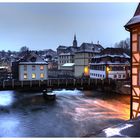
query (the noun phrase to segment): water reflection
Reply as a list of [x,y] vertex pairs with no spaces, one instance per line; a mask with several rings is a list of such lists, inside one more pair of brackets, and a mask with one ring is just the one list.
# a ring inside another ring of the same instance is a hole
[[43,96],[41,96],[42,93],[15,92],[11,91],[0,91],[0,106],[7,106],[5,107],[10,113],[6,113],[2,110],[0,110],[0,136],[3,137],[45,137],[70,137],[74,136],[75,137],[79,137],[84,136],[93,132],[99,132],[104,128],[113,125],[117,124],[122,121],[129,119],[129,96],[112,95],[114,98],[103,98],[106,97],[99,93],[96,93],[98,96],[95,95],[95,92],[91,91],[69,90],[63,90],[59,91],[55,91],[57,98],[55,102],[51,103],[44,100]]
[[7,106],[12,104],[14,100],[14,92],[12,91],[0,91],[0,106]]
[[1,115],[0,118],[1,118],[0,121],[0,136],[3,137],[10,137],[21,136],[20,132],[19,129],[20,131],[19,125],[20,127],[20,122],[17,116],[15,115],[11,115],[7,114],[5,115]]
[[83,95],[83,94],[80,90],[74,89],[76,90],[70,90],[62,89],[64,90],[55,91],[57,90],[53,91],[56,95]]

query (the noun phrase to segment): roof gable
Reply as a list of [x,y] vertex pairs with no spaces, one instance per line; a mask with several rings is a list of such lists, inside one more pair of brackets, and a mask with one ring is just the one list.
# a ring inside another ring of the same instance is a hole
[[45,60],[43,59],[38,55],[34,52],[28,52],[22,57],[24,58],[21,58],[19,62],[45,62]]
[[132,17],[140,15],[140,3],[139,3],[135,12],[134,16]]
[[127,29],[129,29],[132,25],[139,24],[140,22],[140,3],[139,3],[136,10],[134,15],[127,23],[124,27]]

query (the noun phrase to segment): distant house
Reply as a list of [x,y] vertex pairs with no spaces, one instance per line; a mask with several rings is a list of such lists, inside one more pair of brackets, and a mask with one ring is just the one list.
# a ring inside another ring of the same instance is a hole
[[8,79],[8,67],[6,66],[0,66],[0,80],[4,80]]
[[90,65],[90,78],[97,79],[105,79],[109,78],[114,79],[126,79],[130,77],[130,56],[129,56],[123,52],[123,49],[119,48],[106,48],[98,55],[92,58]]
[[37,80],[46,80],[48,77],[48,66],[47,62],[40,57],[34,52],[27,52],[24,57],[17,61],[12,63],[12,67],[13,79],[16,79],[20,81]]
[[103,50],[104,49],[100,44],[86,43],[82,43],[80,47],[79,47],[77,52],[75,52],[75,71],[74,69],[75,73],[75,77],[88,76],[89,76],[89,63],[91,62],[91,58],[96,55],[100,53],[102,49]]
[[74,54],[72,53],[61,53],[58,58],[58,69],[60,70],[64,64],[69,63],[74,63]]

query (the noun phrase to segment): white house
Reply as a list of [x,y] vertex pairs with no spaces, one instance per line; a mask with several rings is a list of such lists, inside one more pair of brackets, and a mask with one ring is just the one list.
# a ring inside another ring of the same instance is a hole
[[37,80],[46,80],[48,77],[48,70],[47,66],[48,66],[47,62],[45,61],[34,52],[28,52],[18,63],[18,75],[19,73],[18,77],[19,81]]

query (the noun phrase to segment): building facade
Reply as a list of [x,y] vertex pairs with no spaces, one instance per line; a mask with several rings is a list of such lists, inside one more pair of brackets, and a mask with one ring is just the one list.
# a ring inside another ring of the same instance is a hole
[[62,66],[66,63],[74,63],[74,54],[72,53],[61,53],[58,57],[58,69],[60,70]]
[[[108,78],[117,80],[118,79],[129,79],[130,77],[130,56],[126,55],[128,54],[123,53],[123,50],[119,48],[108,48],[102,51],[104,52],[101,54],[92,58],[90,65],[90,78],[97,79],[108,79]],[[117,53],[119,49],[121,53]],[[106,52],[110,52],[111,53],[108,53]],[[107,53],[105,54],[104,53],[105,52]]]
[[13,63],[13,69],[12,67],[13,73],[14,74],[16,73],[14,71],[18,72],[18,76],[17,74],[15,75],[13,75],[13,77],[20,81],[24,81],[41,80],[46,80],[48,77],[48,65],[46,61],[45,61],[35,53],[33,52],[27,52],[27,54],[21,59],[17,62]]
[[75,77],[89,76],[89,63],[91,62],[91,58],[99,53],[101,53],[99,52],[104,49],[103,48],[102,46],[98,44],[88,43],[83,43],[79,48],[77,52],[75,54],[75,68],[74,73]]
[[131,54],[132,52],[131,56],[132,55],[131,59],[132,65],[131,64],[132,77],[131,82],[132,80],[131,87],[132,85],[131,90],[132,88],[131,93],[131,110],[130,115],[131,113],[130,117],[133,118],[140,116],[140,4],[139,4],[136,10],[134,15],[130,20],[125,26],[125,29],[130,32]]

